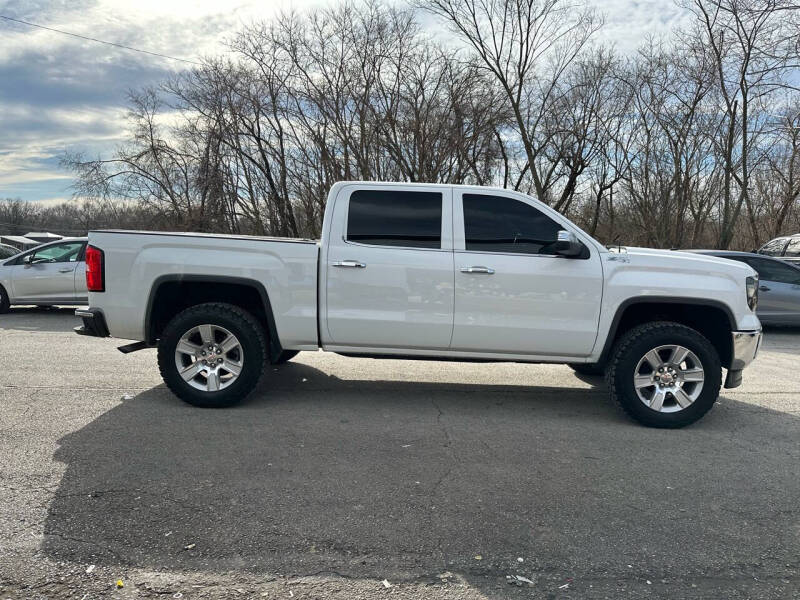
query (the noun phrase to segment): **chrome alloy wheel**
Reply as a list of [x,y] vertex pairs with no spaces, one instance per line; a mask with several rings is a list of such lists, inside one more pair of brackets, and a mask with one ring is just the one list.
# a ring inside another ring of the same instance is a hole
[[175,363],[180,376],[191,386],[202,391],[212,392],[224,389],[232,384],[239,376],[243,367],[244,357],[242,347],[236,336],[226,329],[217,325],[203,324],[192,328],[183,334],[179,340],[175,352]]
[[688,407],[700,396],[704,381],[704,372],[702,364],[696,355],[688,349],[679,345],[663,345],[650,350],[639,360],[634,375],[634,387],[640,400],[652,410],[664,413],[672,413],[680,411]]

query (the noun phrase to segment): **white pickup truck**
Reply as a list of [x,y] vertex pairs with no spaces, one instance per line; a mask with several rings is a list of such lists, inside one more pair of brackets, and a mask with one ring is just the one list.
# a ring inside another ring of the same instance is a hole
[[756,312],[758,282],[755,270],[741,263],[695,254],[644,249],[610,251],[557,212],[526,195],[505,189],[431,184],[340,182],[333,186],[328,197],[321,241],[207,234],[118,231],[90,231],[86,257],[90,307],[76,311],[84,320],[76,333],[137,341],[119,349],[126,352],[157,345],[159,369],[168,387],[183,400],[200,407],[227,407],[243,399],[259,383],[265,363],[283,363],[302,351],[324,350],[350,356],[568,364],[581,374],[606,373],[612,396],[630,416],[651,427],[678,427],[696,421],[714,405],[722,382],[722,367],[727,370],[725,387],[740,385],[742,370],[755,358],[762,336]]

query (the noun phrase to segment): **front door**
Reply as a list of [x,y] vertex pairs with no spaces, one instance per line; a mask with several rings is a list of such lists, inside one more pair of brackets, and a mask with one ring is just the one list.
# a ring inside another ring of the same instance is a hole
[[442,186],[416,186],[382,189],[378,186],[359,185],[342,187],[335,200],[325,261],[326,277],[326,315],[323,341],[326,345],[413,350],[447,349],[451,337],[453,317],[453,277],[451,188]]
[[482,193],[458,190],[454,195],[455,302],[452,350],[533,355],[586,356],[591,353],[597,334],[602,292],[602,268],[597,250],[587,248],[580,258],[568,258],[555,255],[552,248],[559,230],[575,228],[526,196]]
[[48,245],[38,249],[17,261],[12,276],[12,285],[15,302],[19,303],[40,301],[45,302],[74,302],[76,298],[75,283],[76,271],[82,257],[85,242],[73,241]]

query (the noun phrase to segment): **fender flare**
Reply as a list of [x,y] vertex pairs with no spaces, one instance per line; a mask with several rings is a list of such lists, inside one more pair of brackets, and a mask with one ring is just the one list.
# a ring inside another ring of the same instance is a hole
[[154,302],[159,290],[163,284],[172,282],[211,283],[219,283],[239,285],[255,289],[261,298],[266,317],[271,357],[276,357],[283,349],[280,343],[276,324],[268,293],[264,285],[258,280],[231,276],[183,274],[166,274],[156,278],[151,287],[148,297],[144,322],[145,341],[149,344],[155,344],[157,340],[152,321],[152,315]]
[[736,321],[732,311],[723,301],[705,298],[678,297],[668,296],[635,296],[625,300],[618,306],[610,326],[598,363],[602,364],[607,361],[612,349],[620,322],[625,311],[632,306],[640,304],[669,304],[712,307],[721,310],[726,315],[731,332],[736,330]]

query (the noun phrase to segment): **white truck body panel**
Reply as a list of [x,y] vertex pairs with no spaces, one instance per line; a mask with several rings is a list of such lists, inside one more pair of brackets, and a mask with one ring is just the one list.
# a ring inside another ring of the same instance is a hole
[[[362,244],[344,239],[347,223],[347,201],[352,190],[384,189],[386,185],[365,183],[333,186],[325,217],[328,227],[322,239],[321,266],[322,347],[346,347],[355,350],[374,347],[419,350],[447,350],[450,345],[453,323],[453,269],[451,196],[450,189],[432,185],[395,185],[396,190],[433,191],[442,193],[442,248],[409,248]],[[355,261],[365,266],[361,268],[339,268],[334,264],[340,261]]]
[[[661,298],[677,301],[684,299],[701,303],[711,302],[727,307],[733,330],[750,331],[760,329],[761,325],[756,315],[742,300],[742,283],[746,277],[755,275],[755,271],[745,265],[744,269],[738,268],[742,263],[686,252],[657,250],[642,248],[628,248],[626,253],[606,253],[603,260],[605,275],[603,310],[599,330],[598,340],[605,340],[611,327],[614,317],[625,302],[642,297]],[[592,357],[598,357],[602,348],[596,346]]]
[[[597,335],[603,288],[602,254],[606,252],[603,247],[559,213],[523,194],[508,191],[494,190],[498,194],[509,197],[534,207],[544,213],[590,248],[590,257],[585,260],[572,260],[559,256],[470,251],[466,249],[462,202],[464,194],[485,193],[486,187],[459,187],[454,194],[455,268],[456,302],[451,350],[459,351],[503,353],[576,359],[584,358],[590,354]],[[491,278],[461,271],[476,266],[485,266],[495,271]]]

